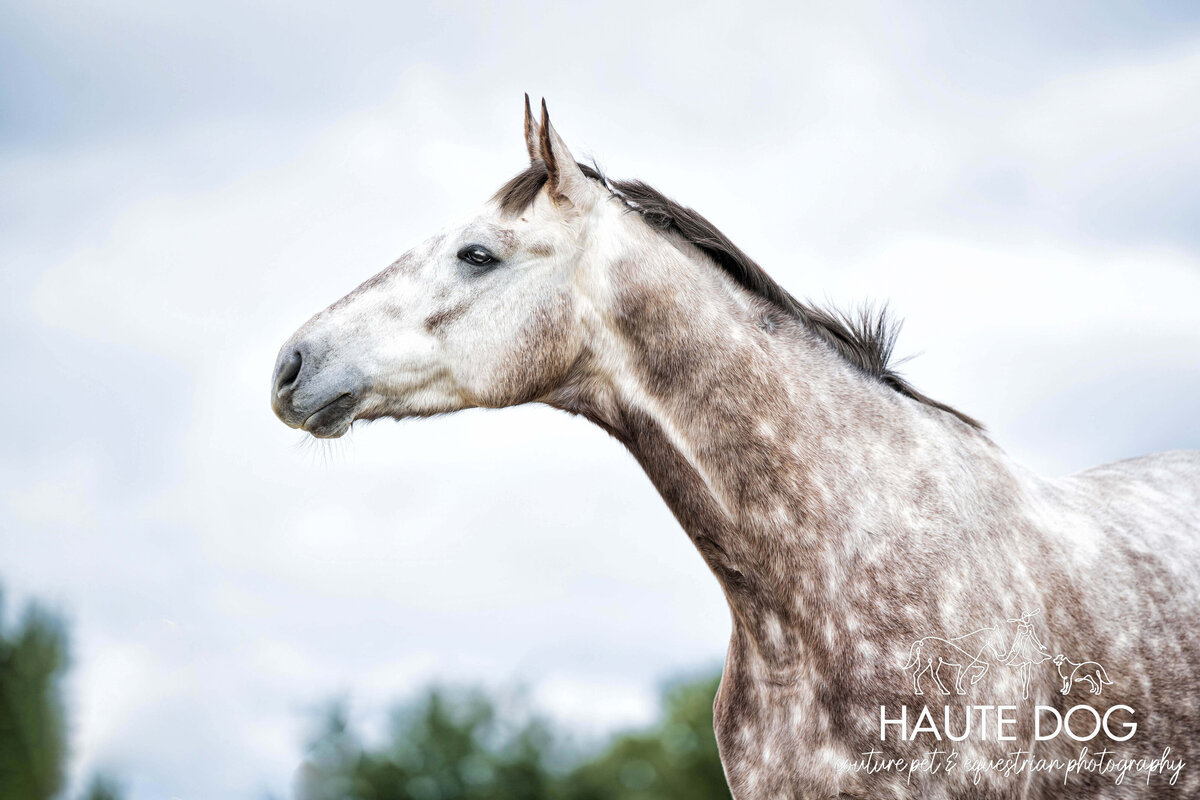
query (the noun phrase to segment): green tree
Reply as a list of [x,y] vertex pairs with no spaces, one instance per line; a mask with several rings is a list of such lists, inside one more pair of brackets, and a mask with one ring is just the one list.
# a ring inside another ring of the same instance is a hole
[[592,758],[572,758],[566,743],[570,737],[531,713],[520,697],[499,700],[477,690],[428,689],[417,701],[396,711],[389,741],[374,749],[364,747],[348,723],[345,704],[335,704],[328,713],[298,776],[296,800],[585,800],[629,798],[636,800],[729,800],[712,730],[712,704],[718,680],[710,678],[675,685],[666,692],[663,719],[649,730],[618,736]]
[[563,799],[573,800],[729,800],[730,796],[720,762],[713,727],[713,702],[719,681],[719,676],[691,682],[677,683],[667,691],[664,704],[665,718],[651,730],[619,736],[599,755],[575,768],[561,782]]
[[[0,612],[0,800],[50,800],[61,795],[64,785],[67,752],[65,714],[61,696],[61,682],[68,664],[68,637],[62,620],[35,604],[29,604],[13,631],[5,628],[4,615]],[[121,800],[118,785],[107,777],[95,776],[82,796],[82,800]]]
[[92,779],[80,800],[121,800],[122,796],[120,786],[113,778],[103,775],[95,775]]
[[6,631],[0,614],[0,800],[44,800],[54,797],[61,789],[64,781],[65,743],[65,726],[59,683],[67,661],[66,636],[61,621],[35,605],[29,605],[14,631]]
[[508,704],[509,715],[502,714],[500,705],[481,691],[432,688],[418,701],[395,711],[391,740],[379,750],[365,750],[347,724],[345,704],[333,705],[298,777],[297,800],[431,800],[503,798],[534,800],[551,797],[550,773],[546,762],[551,733],[539,719],[522,714],[517,704]]

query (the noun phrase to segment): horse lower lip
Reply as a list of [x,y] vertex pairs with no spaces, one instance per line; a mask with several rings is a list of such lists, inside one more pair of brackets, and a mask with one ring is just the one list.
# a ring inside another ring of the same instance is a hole
[[342,427],[342,423],[352,410],[354,405],[354,399],[348,392],[335,398],[307,417],[301,425],[301,428],[317,436],[330,435],[339,435],[334,432]]

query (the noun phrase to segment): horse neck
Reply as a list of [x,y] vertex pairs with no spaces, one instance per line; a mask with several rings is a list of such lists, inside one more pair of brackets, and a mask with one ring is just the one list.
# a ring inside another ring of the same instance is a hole
[[916,403],[859,372],[794,319],[737,286],[693,247],[665,243],[609,262],[588,328],[590,348],[552,404],[590,418],[620,440],[635,456],[719,580],[731,605],[736,636],[748,636],[768,660],[784,660],[798,630],[802,639],[820,639],[824,616],[834,613],[854,555],[865,547],[880,547],[918,513],[913,500],[918,497],[923,509],[949,515],[968,513],[976,463],[1000,457],[988,440],[950,415]]

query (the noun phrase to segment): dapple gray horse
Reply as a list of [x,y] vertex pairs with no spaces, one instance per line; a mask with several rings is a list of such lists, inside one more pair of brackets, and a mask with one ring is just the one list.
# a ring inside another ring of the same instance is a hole
[[[732,611],[733,630],[715,710],[716,731],[729,784],[736,798],[1051,798],[1196,797],[1200,785],[1200,643],[1200,454],[1177,451],[1106,465],[1064,478],[1042,478],[1013,463],[971,418],[919,393],[887,366],[894,334],[880,317],[849,318],[798,301],[700,215],[638,181],[614,182],[575,161],[543,110],[538,124],[525,105],[529,166],[482,206],[470,221],[432,237],[303,325],[282,347],[274,373],[271,404],[283,422],[319,437],[341,437],[357,419],[421,417],[469,408],[540,402],[585,417],[622,442],[639,462],[719,580]],[[954,744],[958,767],[914,768],[928,752],[947,746],[930,733],[882,738],[880,721],[915,701],[903,666],[912,641],[990,626],[1036,605],[1044,609],[1037,635],[1051,651],[1103,662],[1113,682],[1109,692],[1083,700],[1062,694],[1053,664],[1034,666],[1028,701],[1016,671],[998,668],[966,693],[921,697],[935,718],[1005,704],[1015,705],[1012,741],[978,737]],[[1070,721],[1083,737],[1094,714],[1137,723],[1134,736],[1036,739],[1032,721],[1038,704],[1065,716],[1078,701],[1093,705]],[[1114,758],[1158,758],[1166,749],[1189,764],[1172,773],[1144,764],[1121,781],[1110,770]],[[1083,746],[1109,758],[1065,775],[1053,759],[1077,759]],[[889,763],[871,769],[872,752]]]

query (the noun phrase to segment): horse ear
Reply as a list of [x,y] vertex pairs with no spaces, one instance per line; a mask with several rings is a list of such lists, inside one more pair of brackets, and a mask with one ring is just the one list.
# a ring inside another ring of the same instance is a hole
[[525,108],[524,131],[527,150],[531,163],[542,159],[540,139],[541,133],[540,127],[533,117],[528,93],[525,93]]
[[540,155],[546,165],[549,178],[547,184],[552,198],[559,202],[565,202],[580,208],[585,208],[591,195],[588,178],[582,171],[564,142],[550,123],[545,101],[543,98],[540,132]]

